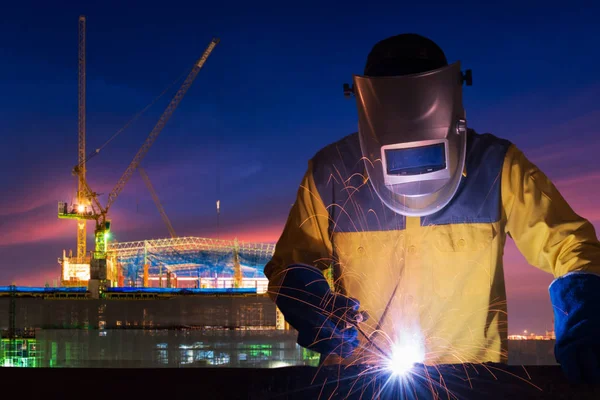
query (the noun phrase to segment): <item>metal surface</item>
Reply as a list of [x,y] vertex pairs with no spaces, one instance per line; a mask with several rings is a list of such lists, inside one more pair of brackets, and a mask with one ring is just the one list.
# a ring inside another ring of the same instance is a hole
[[266,264],[273,255],[275,244],[269,243],[236,242],[236,240],[223,240],[195,237],[177,237],[179,238],[158,239],[135,242],[109,243],[109,253],[114,255],[117,262],[121,267],[126,280],[137,282],[142,278],[145,264],[150,274],[156,275],[161,267],[165,267],[174,272],[180,277],[214,278],[219,277],[237,277],[239,286],[241,279],[249,278],[254,279],[265,279],[263,271]]
[[[118,393],[119,397],[132,395],[136,398],[156,398],[157,385],[162,387],[160,391],[174,398],[181,396],[213,399],[374,399],[505,399],[600,399],[600,388],[583,385],[571,385],[565,379],[559,367],[537,366],[533,367],[492,365],[459,365],[454,367],[444,366],[417,370],[418,374],[428,372],[428,378],[416,378],[412,384],[403,385],[404,393],[400,393],[398,382],[390,385],[381,393],[367,374],[361,379],[356,376],[365,370],[358,367],[341,370],[336,368],[292,367],[265,369],[206,368],[150,369],[119,368],[113,369],[25,369],[11,368],[2,371],[3,377],[7,382],[69,382],[70,391],[60,396],[72,394],[79,397],[100,381],[103,393]],[[48,396],[48,385],[30,385],[27,389],[27,396]],[[365,387],[359,385],[365,381],[371,382]]]
[[[233,251],[235,244],[235,240],[226,240],[196,237],[180,237],[172,239],[155,239],[143,241],[125,242],[114,242],[109,245],[109,250],[115,252],[121,256],[136,254],[145,249],[168,250],[174,248],[183,251],[205,250],[210,251],[216,251],[220,250],[227,251]],[[275,248],[275,243],[243,242],[239,240],[238,244],[240,252],[255,254],[262,257],[271,257]]]

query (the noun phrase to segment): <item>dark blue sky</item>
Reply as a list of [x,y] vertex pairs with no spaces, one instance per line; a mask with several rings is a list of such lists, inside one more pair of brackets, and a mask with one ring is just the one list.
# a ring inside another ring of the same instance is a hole
[[[600,177],[598,133],[600,124],[599,27],[600,6],[591,1],[562,3],[531,1],[525,6],[513,1],[491,6],[476,2],[393,4],[372,2],[304,3],[262,2],[60,2],[59,6],[42,1],[5,4],[0,15],[0,120],[0,186],[3,190],[0,213],[0,280],[39,284],[60,274],[56,260],[63,248],[75,248],[75,224],[56,219],[56,201],[71,199],[75,186],[70,171],[77,158],[77,17],[87,15],[87,150],[98,147],[190,67],[215,35],[222,39],[143,163],[179,235],[216,236],[215,200],[222,199],[221,236],[256,240],[277,240],[308,159],[321,147],[356,130],[355,104],[342,96],[342,84],[361,71],[371,46],[380,39],[402,32],[416,32],[430,37],[444,49],[450,62],[460,59],[465,67],[473,69],[474,85],[465,89],[469,124],[481,133],[487,131],[512,140],[551,177],[576,210],[599,226],[598,200]],[[541,329],[551,321],[546,288],[552,278],[527,265],[510,244],[506,259],[509,305],[520,310],[516,317],[511,316],[511,330]],[[182,81],[87,165],[90,186],[105,194],[111,190]],[[124,241],[169,236],[140,177],[135,174],[112,209],[115,238]]]

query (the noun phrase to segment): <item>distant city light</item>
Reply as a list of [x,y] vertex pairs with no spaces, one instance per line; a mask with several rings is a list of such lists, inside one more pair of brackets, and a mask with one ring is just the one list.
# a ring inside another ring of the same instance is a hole
[[511,340],[555,340],[556,338],[555,333],[552,329],[552,331],[547,331],[542,335],[536,334],[532,332],[528,333],[528,330],[524,330],[522,334],[512,335],[508,335],[508,339]]

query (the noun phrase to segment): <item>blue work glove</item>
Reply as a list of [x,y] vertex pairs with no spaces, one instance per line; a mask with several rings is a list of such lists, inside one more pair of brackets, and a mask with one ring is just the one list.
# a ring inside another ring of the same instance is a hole
[[574,272],[568,274],[553,281],[549,288],[550,298],[554,309],[556,342],[555,347],[555,356],[569,380],[574,383],[600,383],[600,276],[590,273]]
[[283,272],[285,275],[276,298],[276,304],[285,317],[286,321],[298,331],[297,344],[324,355],[336,354],[342,357],[348,357],[359,344],[358,332],[355,326],[359,313],[360,304],[358,300],[336,293],[332,292],[321,271],[314,267],[306,265],[296,264],[290,266]]

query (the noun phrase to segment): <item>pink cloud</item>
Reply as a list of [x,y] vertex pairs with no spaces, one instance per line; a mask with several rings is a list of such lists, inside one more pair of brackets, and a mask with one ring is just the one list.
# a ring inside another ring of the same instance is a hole
[[56,207],[39,207],[34,210],[26,213],[19,214],[16,218],[12,218],[1,226],[0,233],[0,246],[5,246],[29,243],[33,243],[64,238],[67,238],[70,233],[75,237],[76,228],[75,221],[62,221],[57,218]]
[[283,224],[279,226],[279,224],[276,226],[268,226],[244,227],[238,231],[229,230],[223,233],[219,236],[225,239],[232,239],[236,238],[241,241],[248,242],[271,243],[275,243],[279,238],[283,229]]
[[[560,104],[557,110],[546,110],[541,118],[530,118],[531,121],[535,121],[537,126],[529,133],[532,137],[547,138],[547,140],[540,140],[534,148],[525,148],[525,154],[536,164],[546,165],[553,170],[568,168],[579,165],[588,169],[598,169],[600,165],[595,157],[600,150],[600,142],[594,139],[600,131],[600,109],[589,109],[589,104],[595,104],[595,101],[585,102],[597,97],[600,92],[600,84],[588,90],[584,90]],[[591,166],[581,160],[590,157]],[[548,120],[545,115],[552,115],[556,117]],[[568,107],[573,107],[570,112],[565,111]],[[564,115],[568,118],[560,118],[559,115]]]
[[594,224],[598,226],[600,223],[600,173],[596,172],[592,172],[585,175],[572,176],[561,179],[555,181],[555,185],[574,211]]
[[0,216],[13,216],[16,214],[26,213],[51,204],[57,205],[58,201],[71,201],[75,194],[76,189],[74,181],[62,180],[57,177],[46,177],[42,180],[25,177],[22,185],[18,186],[4,192],[0,201]]
[[509,333],[519,333],[526,329],[535,332],[543,332],[547,329],[552,329],[552,309],[548,293],[548,286],[554,279],[552,275],[528,264],[516,247],[513,241],[509,239],[506,244],[504,259],[505,281],[507,296],[509,328]]
[[[555,181],[555,184],[559,190],[562,188],[566,188],[579,190],[583,188],[585,191],[594,190],[600,186],[589,186],[592,185],[600,185],[600,171],[596,171],[588,173],[564,178]],[[573,186],[577,186],[574,189]]]
[[[504,261],[509,313],[509,332],[519,332],[524,329],[535,330],[539,332],[552,327],[552,309],[548,293],[548,287],[554,278],[551,274],[542,271],[528,264],[516,247],[513,241],[509,239],[505,250]],[[596,172],[591,172],[586,174],[566,176],[554,181],[555,185],[573,209],[580,215],[595,224],[597,235],[600,230],[600,209],[599,205],[600,193],[600,174]]]
[[[75,246],[76,232],[76,221],[59,219],[57,215],[57,209],[56,200],[48,199],[56,196],[44,194],[38,197],[47,201],[38,200],[42,205],[29,209],[33,203],[29,203],[27,207],[23,207],[13,214],[0,220],[0,246],[10,246],[28,243],[35,243],[60,240],[71,241]],[[150,224],[145,218],[122,208],[116,207],[109,212],[109,218],[112,222],[116,232],[125,232],[146,227]],[[88,232],[88,250],[93,246],[93,231],[96,223],[92,220],[87,222]]]
[[[600,227],[600,208],[598,205],[600,197],[600,173],[594,172],[584,175],[566,177],[555,181],[555,185],[572,208],[581,216],[587,219],[595,225],[597,229]],[[509,239],[505,249],[504,261],[507,273],[512,277],[527,277],[532,279],[531,282],[543,283],[545,285],[552,276],[543,272],[537,273],[538,270],[528,264],[516,247],[513,241]],[[526,280],[514,283],[515,287],[520,288],[530,288],[530,281]]]
[[60,285],[60,275],[61,273],[59,263],[42,263],[36,271],[28,274],[21,274],[9,283],[19,286],[31,286],[42,287],[47,283],[51,286]]
[[574,160],[579,156],[593,153],[597,153],[597,146],[592,146],[588,143],[560,143],[558,144],[551,144],[534,150],[526,151],[525,154],[534,164],[539,165],[550,162]]

